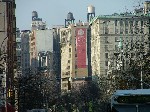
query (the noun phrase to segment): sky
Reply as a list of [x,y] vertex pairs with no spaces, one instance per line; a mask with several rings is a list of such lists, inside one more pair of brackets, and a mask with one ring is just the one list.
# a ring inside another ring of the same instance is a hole
[[[125,11],[133,12],[133,9],[135,9],[135,7],[143,7],[143,4],[142,4],[145,0],[20,0],[16,0],[16,26],[21,30],[31,30],[32,15],[32,11],[36,11],[38,12],[38,16],[40,19],[41,17],[44,22],[46,21],[47,27],[51,28],[54,25],[64,25],[65,22],[64,22],[67,17],[68,12],[72,12],[75,19],[75,22],[78,22],[80,20],[84,22],[86,22],[87,14],[87,8],[89,5],[93,5],[95,8],[95,12],[96,16],[101,15],[109,15],[114,13],[118,13],[127,12]],[[146,0],[147,1],[149,1],[150,0]]]

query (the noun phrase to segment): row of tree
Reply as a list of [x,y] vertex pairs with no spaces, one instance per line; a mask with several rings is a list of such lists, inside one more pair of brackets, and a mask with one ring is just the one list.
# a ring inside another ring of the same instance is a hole
[[[111,63],[109,69],[113,72],[109,73],[108,73],[106,77],[98,77],[96,76],[92,78],[94,80],[90,81],[89,81],[85,84],[83,84],[77,88],[73,88],[68,92],[62,94],[60,90],[60,80],[56,80],[56,78],[52,76],[56,74],[51,75],[51,76],[47,75],[40,72],[35,75],[27,75],[30,77],[23,77],[19,79],[19,103],[20,109],[24,109],[21,112],[35,108],[52,108],[57,112],[66,111],[70,111],[70,112],[74,110],[78,111],[87,111],[87,110],[92,112],[94,111],[99,112],[97,111],[105,112],[110,101],[110,97],[116,89],[129,89],[150,88],[150,48],[149,37],[146,35],[142,37],[140,35],[136,37],[134,36],[136,39],[131,38],[130,41],[119,40],[121,45],[118,52],[115,51],[110,58],[110,63]],[[111,66],[112,63],[113,66]]]
[[[150,88],[150,56],[149,51],[145,51],[145,44],[136,42],[135,44],[130,44],[130,48],[132,49],[127,49],[122,52],[118,53],[117,58],[116,68],[117,68],[117,64],[121,62],[120,69],[116,69],[112,71],[107,77],[100,78],[95,76],[92,81],[89,81],[85,84],[83,84],[77,88],[73,88],[68,92],[61,94],[60,89],[60,80],[55,80],[57,79],[53,77],[48,75],[44,75],[41,73],[39,73],[35,75],[29,75],[29,77],[24,77],[19,80],[19,103],[20,109],[23,109],[22,112],[35,108],[52,108],[57,112],[65,111],[72,112],[73,110],[80,111],[85,111],[87,110],[92,112],[94,111],[98,112],[96,111],[106,112],[107,108],[107,104],[108,105],[110,101],[110,97],[116,89],[138,89],[142,87],[143,88]],[[118,57],[122,55],[122,58]]]

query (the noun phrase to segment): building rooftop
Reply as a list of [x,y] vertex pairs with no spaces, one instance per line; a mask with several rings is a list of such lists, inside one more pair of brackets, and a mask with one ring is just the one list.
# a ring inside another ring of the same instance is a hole
[[150,18],[150,14],[146,14],[140,13],[136,14],[132,13],[125,12],[127,13],[119,13],[121,14],[115,13],[111,15],[103,15],[95,16],[89,23],[90,25],[95,21],[98,19],[113,19],[126,18],[140,18],[141,16],[141,18],[145,17],[146,18]]

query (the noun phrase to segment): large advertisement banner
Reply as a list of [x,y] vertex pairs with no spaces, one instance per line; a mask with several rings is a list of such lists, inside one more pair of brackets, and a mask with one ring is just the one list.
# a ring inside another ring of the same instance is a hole
[[77,62],[77,68],[86,68],[86,36],[87,38],[86,28],[77,28],[76,31],[76,43],[77,57],[76,64]]

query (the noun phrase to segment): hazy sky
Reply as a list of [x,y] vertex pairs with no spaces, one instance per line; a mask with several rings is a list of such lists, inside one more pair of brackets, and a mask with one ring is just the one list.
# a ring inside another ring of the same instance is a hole
[[67,13],[70,12],[72,12],[74,16],[75,20],[75,22],[78,22],[79,20],[84,21],[86,21],[87,15],[87,6],[91,5],[95,6],[95,11],[96,15],[105,15],[112,14],[116,12],[119,13],[127,11],[133,11],[134,7],[139,5],[143,7],[143,6],[142,2],[146,0],[16,0],[16,13],[17,27],[21,29],[19,30],[30,30],[31,28],[32,15],[32,11],[37,11],[38,13],[38,17],[43,19],[43,21],[46,21],[47,25],[47,27],[51,27],[53,25],[64,25],[64,21],[67,17]]

